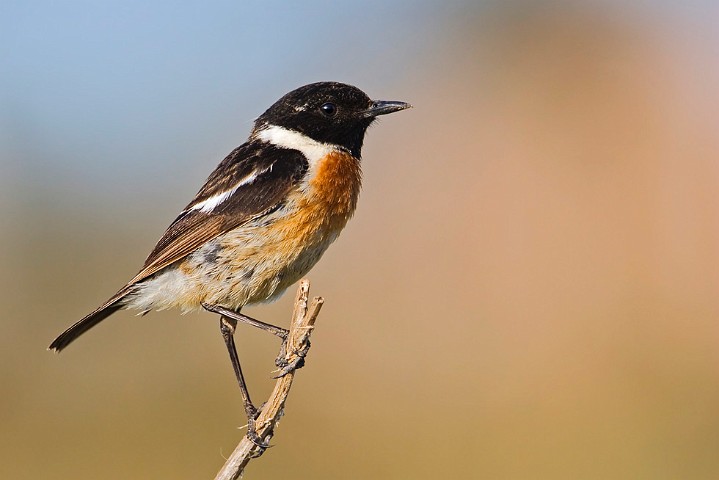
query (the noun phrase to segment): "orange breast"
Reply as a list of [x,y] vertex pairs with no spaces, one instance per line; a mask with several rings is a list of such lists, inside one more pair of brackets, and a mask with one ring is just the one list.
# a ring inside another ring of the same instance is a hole
[[327,239],[333,240],[344,227],[356,208],[361,185],[361,169],[358,161],[348,153],[340,152],[333,152],[321,159],[310,171],[310,177],[305,187],[290,194],[289,203],[293,205],[292,214],[278,219],[271,228],[273,232],[284,232],[277,236],[282,239],[283,248],[298,251],[325,243]]
[[325,214],[331,217],[332,222],[339,221],[343,218],[348,219],[355,210],[361,184],[361,170],[358,160],[348,153],[344,152],[333,152],[324,157],[317,165],[315,175],[310,179],[311,197],[308,203],[316,203],[315,207],[324,210]]
[[[299,188],[287,198],[293,214],[281,216],[263,232],[266,241],[263,250],[273,256],[286,259],[289,264],[297,260],[302,264],[313,264],[326,248],[337,236],[353,214],[356,207],[361,185],[361,170],[358,160],[345,152],[332,152],[320,160],[309,172],[310,177],[304,188]],[[308,261],[302,261],[305,256]]]

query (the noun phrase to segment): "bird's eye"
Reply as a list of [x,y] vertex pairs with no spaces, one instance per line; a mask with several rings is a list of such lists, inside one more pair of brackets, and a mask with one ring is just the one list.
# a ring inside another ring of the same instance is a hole
[[332,117],[336,114],[337,110],[337,108],[335,104],[330,102],[328,102],[321,105],[320,110],[323,114],[324,115],[328,117]]

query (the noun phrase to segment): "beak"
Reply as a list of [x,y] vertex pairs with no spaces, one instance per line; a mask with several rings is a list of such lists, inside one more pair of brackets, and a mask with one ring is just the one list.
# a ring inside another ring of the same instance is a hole
[[379,100],[373,102],[369,109],[365,110],[363,113],[363,117],[374,117],[399,111],[410,108],[413,106],[405,102],[397,101],[387,101]]

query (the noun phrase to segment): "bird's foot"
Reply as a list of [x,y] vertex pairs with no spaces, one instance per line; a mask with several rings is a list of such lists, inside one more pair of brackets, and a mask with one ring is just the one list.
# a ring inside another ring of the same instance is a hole
[[287,350],[287,341],[285,340],[282,344],[280,351],[275,361],[275,363],[278,368],[278,374],[274,378],[280,378],[304,366],[305,364],[305,358],[311,345],[309,339],[306,339],[300,347],[288,353]]
[[[256,420],[262,408],[262,405],[259,410],[253,406],[247,413],[248,422],[247,427],[247,438],[258,448],[253,457],[258,457],[262,455],[266,449],[271,447],[268,440],[266,441],[258,435],[256,427]],[[271,437],[271,433],[270,435],[265,435],[265,437]]]

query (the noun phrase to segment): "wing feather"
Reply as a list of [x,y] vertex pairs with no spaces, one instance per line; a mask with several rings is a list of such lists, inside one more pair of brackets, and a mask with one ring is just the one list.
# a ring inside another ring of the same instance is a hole
[[[279,148],[266,144],[246,143],[233,151],[221,162],[195,197],[168,228],[146,260],[142,270],[130,281],[129,285],[139,282],[187,256],[207,242],[249,221],[276,209],[283,201],[290,190],[300,182],[308,167],[306,158],[299,151]],[[192,207],[221,194],[222,201],[208,211]]]

